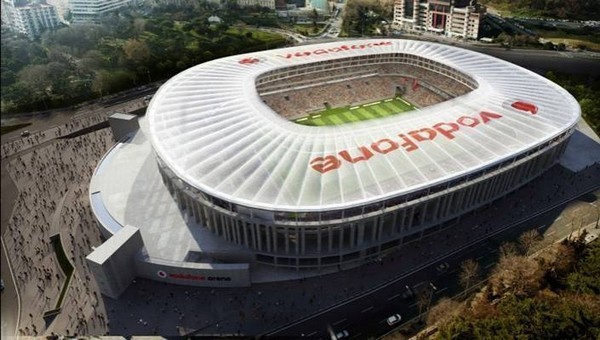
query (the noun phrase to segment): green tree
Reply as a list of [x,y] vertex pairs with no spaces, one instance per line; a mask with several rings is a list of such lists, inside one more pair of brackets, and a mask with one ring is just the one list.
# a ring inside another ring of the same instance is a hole
[[479,274],[479,263],[472,259],[467,259],[461,263],[460,268],[459,278],[460,282],[463,287],[467,292],[471,288],[471,284],[478,278]]
[[29,65],[21,70],[18,75],[18,81],[26,88],[36,101],[42,101],[44,104],[44,108],[48,109],[47,103],[49,96],[48,94],[51,90],[51,79],[49,75],[49,70],[47,65]]
[[136,64],[144,64],[148,62],[151,56],[150,51],[146,43],[138,40],[133,39],[129,39],[124,43],[122,48],[125,55],[126,59],[132,61]]

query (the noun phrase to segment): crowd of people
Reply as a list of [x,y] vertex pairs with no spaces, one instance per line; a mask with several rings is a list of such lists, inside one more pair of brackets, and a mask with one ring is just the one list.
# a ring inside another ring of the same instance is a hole
[[268,82],[261,83],[257,88],[264,102],[283,117],[292,120],[303,117],[309,114],[331,108],[359,105],[390,98],[399,95],[417,107],[422,108],[465,94],[471,90],[468,86],[451,78],[427,69],[415,66],[403,64],[381,64],[383,65],[350,68],[345,70],[311,72],[306,74],[292,75]]
[[[12,215],[3,236],[21,298],[21,303],[25,312],[21,317],[18,334],[22,336],[36,336],[53,332],[69,335],[77,334],[104,334],[107,326],[106,316],[99,306],[101,301],[97,287],[85,262],[85,256],[92,251],[92,247],[101,244],[100,233],[95,225],[88,201],[88,188],[90,179],[97,162],[112,143],[112,135],[106,128],[74,138],[56,139],[95,124],[107,118],[98,114],[84,117],[2,145],[3,163],[18,189]],[[50,239],[54,236],[60,237],[63,249],[75,270],[69,282],[59,263]],[[44,313],[56,308],[62,307],[62,311],[50,325],[44,318]],[[64,283],[70,284],[61,306],[58,300]]]

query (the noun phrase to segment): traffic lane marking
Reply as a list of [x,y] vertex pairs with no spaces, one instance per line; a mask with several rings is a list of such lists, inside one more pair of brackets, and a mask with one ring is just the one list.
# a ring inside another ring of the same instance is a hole
[[361,313],[364,313],[374,309],[374,307],[372,306],[369,307],[362,310],[361,309]]
[[387,297],[387,301],[390,301],[400,296],[400,294],[396,294],[392,296],[388,298]]
[[442,288],[437,290],[434,294],[439,294],[444,291],[448,289],[448,287],[444,287]]
[[342,323],[348,319],[345,318],[340,320],[339,320],[333,323],[332,325],[335,326],[341,323]]

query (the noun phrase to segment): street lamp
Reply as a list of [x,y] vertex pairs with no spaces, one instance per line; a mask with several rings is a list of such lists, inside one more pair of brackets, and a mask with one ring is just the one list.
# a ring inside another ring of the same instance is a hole
[[433,295],[436,290],[437,292],[437,287],[431,282],[429,282],[429,285],[431,289],[430,292],[428,303],[426,311],[428,312],[430,308],[430,303],[431,305]]
[[[418,299],[419,307],[419,318],[420,322],[423,322],[423,319],[424,313],[422,313],[422,308],[426,306],[426,312],[428,312],[432,301],[433,295],[437,288],[432,282],[429,282],[429,287],[428,287],[423,291],[419,294],[419,301]],[[425,291],[428,291],[429,296],[425,295],[428,293]]]

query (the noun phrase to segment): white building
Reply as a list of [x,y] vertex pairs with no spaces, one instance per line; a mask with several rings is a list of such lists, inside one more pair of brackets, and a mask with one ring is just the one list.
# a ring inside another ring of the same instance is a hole
[[70,5],[69,0],[46,0],[47,3],[55,7],[60,21],[64,23],[66,23],[67,22],[66,17],[67,17],[69,12],[70,12]]
[[237,0],[237,4],[241,7],[254,6],[266,7],[270,9],[275,9],[275,0]]
[[[89,190],[91,206],[103,235],[110,240],[87,258],[104,295],[116,296],[134,276],[169,283],[198,286],[230,287],[330,273],[368,263],[430,233],[445,229],[449,234],[464,214],[480,209],[543,174],[559,160],[582,112],[576,100],[562,88],[530,71],[492,57],[446,45],[402,39],[342,41],[256,52],[213,60],[186,70],[168,81],[156,92],[138,129],[116,143],[101,160],[92,177]],[[413,112],[324,128],[300,124],[275,104],[287,102],[293,111],[326,106],[311,97],[326,86],[341,108],[356,100],[345,92],[347,84],[373,98],[382,94],[375,86],[386,78],[392,95],[403,84],[412,84],[412,91],[443,91],[462,87],[466,92]]]
[[447,36],[474,39],[478,38],[479,25],[485,11],[485,7],[478,5],[476,1],[460,0],[396,0],[394,7],[394,25],[399,28],[410,30],[428,31],[443,34]]
[[132,3],[132,0],[70,0],[70,4],[72,17],[71,22],[74,23],[86,23],[95,22],[103,15],[109,12],[128,5]]
[[2,23],[12,31],[24,34],[31,38],[37,37],[46,29],[50,29],[58,27],[60,23],[55,6],[44,3],[32,3],[27,1],[9,0],[2,0]]

